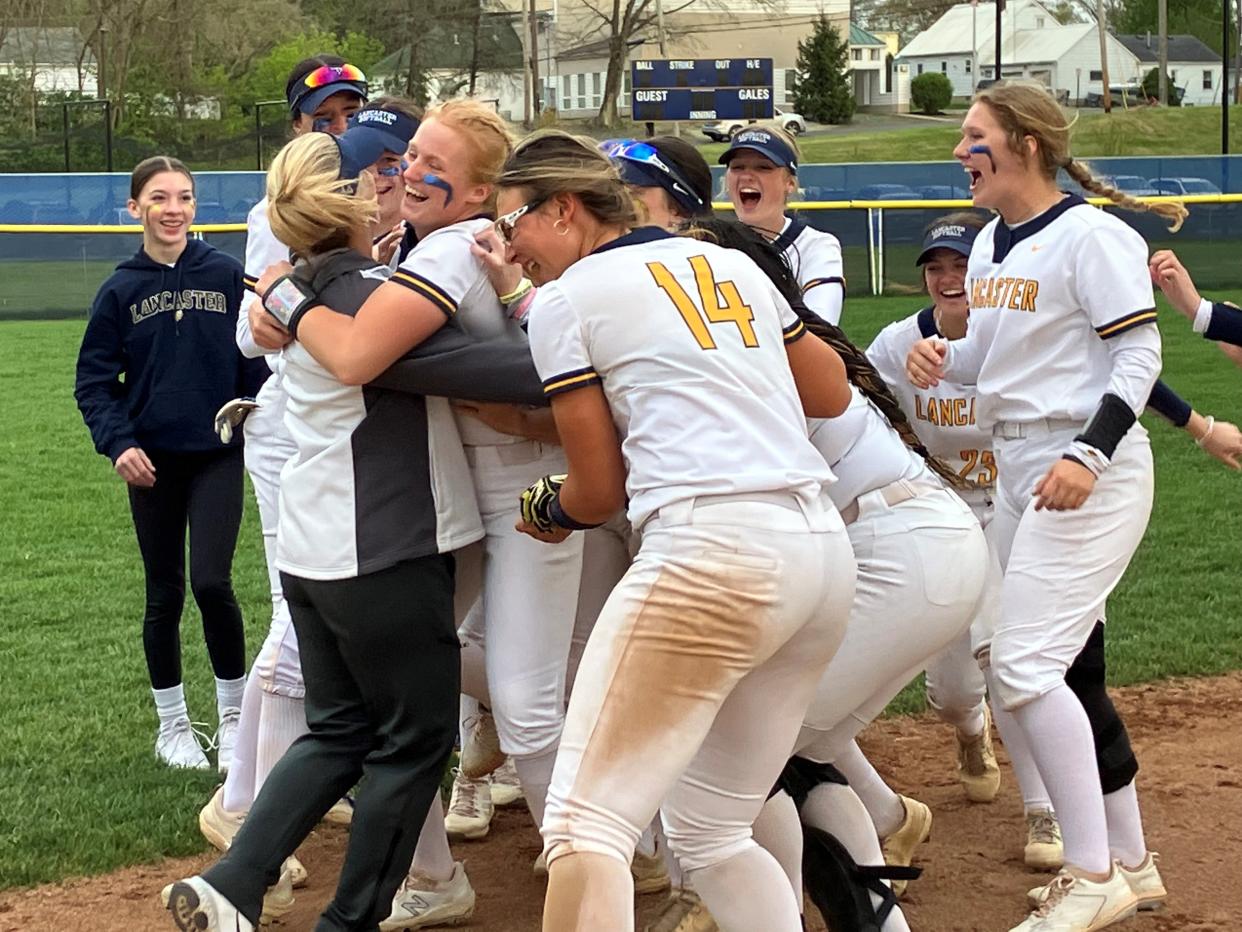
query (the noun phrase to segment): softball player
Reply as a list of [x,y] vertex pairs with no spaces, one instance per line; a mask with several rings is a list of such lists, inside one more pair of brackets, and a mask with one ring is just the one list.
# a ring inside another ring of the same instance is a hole
[[1173,306],[1191,321],[1195,332],[1202,334],[1207,339],[1220,342],[1221,350],[1238,365],[1242,364],[1242,319],[1242,311],[1230,303],[1214,303],[1201,297],[1187,271],[1172,250],[1159,250],[1151,256],[1149,267],[1153,283],[1160,288]]
[[718,161],[726,166],[725,182],[726,190],[739,219],[768,236],[785,256],[802,289],[804,303],[816,315],[834,325],[840,324],[845,295],[845,283],[842,254],[839,240],[829,233],[815,229],[796,217],[787,217],[785,211],[787,202],[797,191],[798,148],[795,141],[780,129],[758,128],[739,132]]
[[1116,218],[1056,189],[1056,172],[1063,168],[1088,191],[1103,194],[1122,206],[1154,210],[1179,225],[1186,209],[1175,203],[1140,204],[1098,181],[1070,155],[1066,116],[1041,87],[1003,84],[980,93],[967,115],[955,154],[968,173],[975,203],[1001,214],[976,238],[967,279],[973,319],[966,338],[946,344],[933,338],[917,343],[906,364],[914,384],[923,388],[944,378],[978,384],[977,424],[992,429],[999,476],[994,524],[1004,574],[997,627],[989,652],[996,700],[1011,711],[1027,742],[1063,826],[1066,868],[1045,889],[1041,905],[1016,930],[1096,930],[1125,918],[1146,901],[1162,900],[1165,891],[1144,842],[1134,782],[1133,754],[1097,763],[1089,715],[1065,682],[1065,671],[1079,654],[1143,535],[1152,501],[1152,460],[1146,432],[1136,421],[1159,374],[1161,353],[1144,241]]
[[659,807],[670,842],[723,929],[795,932],[801,928],[796,902],[777,864],[751,842],[749,829],[793,739],[814,683],[836,647],[852,588],[853,562],[837,516],[820,496],[832,474],[807,441],[799,388],[811,413],[832,416],[843,410],[847,397],[838,359],[819,342],[798,339],[804,328],[758,270],[740,254],[649,228],[634,231],[634,208],[617,173],[591,143],[555,131],[532,137],[518,147],[501,177],[498,227],[515,259],[553,282],[542,287],[530,315],[531,345],[571,467],[567,479],[544,479],[524,497],[524,530],[554,542],[611,517],[628,493],[630,522],[643,533],[639,554],[603,610],[587,646],[570,704],[543,827],[549,870],[545,930],[633,929],[633,891],[629,865],[638,838]]

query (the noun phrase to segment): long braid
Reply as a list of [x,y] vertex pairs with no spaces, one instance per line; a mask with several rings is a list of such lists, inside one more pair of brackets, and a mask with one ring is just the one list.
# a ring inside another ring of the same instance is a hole
[[849,380],[883,415],[909,449],[921,456],[932,470],[953,488],[969,488],[970,484],[930,452],[917,436],[891,390],[863,352],[853,344],[840,328],[825,321],[808,308],[802,299],[801,290],[786,260],[762,234],[742,224],[718,218],[694,220],[684,231],[688,235],[713,241],[722,246],[739,250],[748,255],[771,280],[812,334],[831,346],[842,359]]
[[1071,159],[1065,163],[1064,168],[1068,175],[1085,190],[1098,196],[1105,197],[1118,206],[1133,211],[1143,211],[1157,214],[1169,224],[1170,232],[1178,232],[1189,213],[1182,201],[1143,202],[1111,186],[1094,176],[1087,165],[1075,159]]

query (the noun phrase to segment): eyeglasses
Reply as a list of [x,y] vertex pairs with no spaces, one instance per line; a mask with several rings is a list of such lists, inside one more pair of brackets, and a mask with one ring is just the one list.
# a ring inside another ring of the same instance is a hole
[[308,89],[314,89],[336,83],[343,82],[366,83],[367,79],[361,70],[352,64],[344,64],[340,66],[324,65],[307,74],[302,79],[303,86]]
[[494,228],[498,236],[506,246],[510,245],[517,221],[529,212],[537,209],[545,202],[546,198],[537,198],[498,218],[494,223]]
[[641,165],[651,166],[668,178],[670,189],[698,209],[705,207],[703,200],[681,176],[663,161],[658,151],[648,143],[632,139],[607,140],[600,145],[601,150],[609,159],[626,161]]

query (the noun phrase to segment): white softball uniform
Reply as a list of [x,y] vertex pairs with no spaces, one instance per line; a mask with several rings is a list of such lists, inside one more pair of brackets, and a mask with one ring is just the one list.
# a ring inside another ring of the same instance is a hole
[[[582,659],[552,782],[543,831],[549,861],[573,852],[602,853],[628,864],[639,837],[659,808],[673,852],[689,872],[757,851],[749,828],[785,762],[820,674],[839,644],[853,591],[854,563],[840,518],[822,493],[833,474],[806,437],[806,425],[783,345],[806,330],[761,271],[741,253],[645,227],[608,244],[573,265],[559,280],[541,288],[529,318],[532,352],[549,396],[600,384],[614,416],[628,470],[629,518],[642,537],[636,558],[604,606]],[[792,891],[783,877],[764,893],[777,915],[791,915],[798,930]],[[730,928],[729,907],[701,891],[722,928]],[[632,928],[628,908],[614,928]],[[773,919],[773,932],[787,932],[785,923]]]
[[831,234],[811,227],[799,218],[786,218],[785,224],[773,245],[783,254],[802,290],[805,305],[820,317],[835,325],[839,324],[842,314],[846,286],[840,241]]
[[977,236],[970,259],[967,288],[972,300],[968,336],[948,344],[945,375],[957,381],[975,381],[978,387],[977,423],[992,430],[999,477],[994,523],[1003,573],[998,624],[989,653],[1000,703],[1012,710],[1056,687],[1081,649],[1143,536],[1152,504],[1152,458],[1146,430],[1137,422],[1123,439],[1083,507],[1073,511],[1034,511],[1033,488],[1079,434],[1107,391],[1119,396],[1140,415],[1160,370],[1161,354],[1145,241],[1121,221],[1071,195],[1036,218],[1010,229],[995,219]]
[[903,442],[879,411],[854,388],[850,408],[839,418],[811,421],[811,440],[841,480],[829,490],[845,519],[858,567],[858,581],[844,642],[821,679],[799,738],[799,755],[830,763],[918,672],[968,628],[984,586],[987,569],[987,545],[975,516]]
[[939,336],[931,306],[883,328],[867,349],[868,358],[892,389],[916,434],[928,450],[974,487],[954,490],[971,508],[989,540],[988,582],[971,626],[926,666],[926,692],[928,701],[942,719],[958,727],[977,720],[986,695],[986,682],[976,657],[990,642],[999,605],[1000,569],[988,530],[992,520],[996,470],[991,431],[980,428],[976,420],[977,395],[975,386],[944,380],[937,386],[919,390],[905,376],[905,359],[911,347],[922,338]]
[[[543,476],[567,471],[561,448],[501,433],[465,414],[456,418],[485,531],[482,556],[482,631],[489,696],[502,750],[517,759],[543,754],[556,746],[564,723],[567,670],[582,568],[582,534],[559,546],[553,548],[515,530],[520,493]],[[528,353],[528,341],[519,324],[506,315],[480,261],[470,253],[475,234],[492,223],[481,217],[444,227],[422,238],[390,279],[429,299],[473,337],[511,339],[515,353]]]

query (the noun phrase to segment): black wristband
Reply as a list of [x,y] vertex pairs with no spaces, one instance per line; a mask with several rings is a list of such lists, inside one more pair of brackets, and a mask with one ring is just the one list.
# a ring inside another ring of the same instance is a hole
[[1158,379],[1153,388],[1147,403],[1147,407],[1157,412],[1179,428],[1185,427],[1189,420],[1192,412],[1192,406],[1186,401],[1177,395],[1175,391],[1162,380]]
[[560,527],[571,530],[587,530],[599,527],[601,523],[591,524],[586,524],[579,522],[568,515],[562,507],[558,491],[557,495],[553,498],[548,507],[548,517],[552,522]]
[[291,335],[295,337],[298,324],[307,311],[319,303],[317,296],[307,285],[290,274],[286,274],[277,279],[262,297],[263,308],[287,329]]
[[1117,446],[1136,420],[1136,414],[1125,401],[1113,393],[1106,393],[1102,398],[1099,406],[1080,434],[1073,439],[1095,448],[1111,460]]

